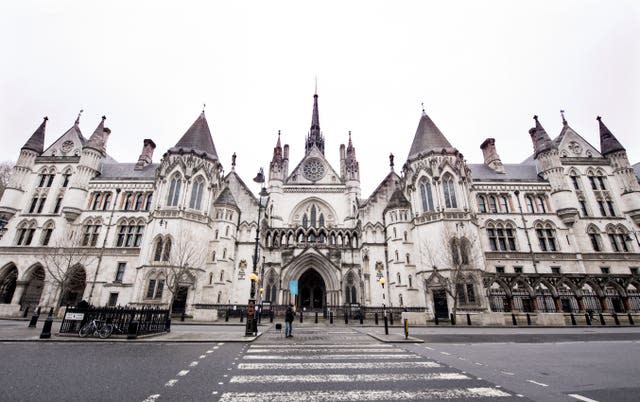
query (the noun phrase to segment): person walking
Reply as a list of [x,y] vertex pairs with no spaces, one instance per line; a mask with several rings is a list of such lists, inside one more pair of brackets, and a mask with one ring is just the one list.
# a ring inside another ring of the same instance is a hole
[[295,313],[293,310],[293,305],[291,304],[290,303],[286,310],[285,317],[285,334],[286,338],[294,336],[292,334],[292,324],[294,320]]

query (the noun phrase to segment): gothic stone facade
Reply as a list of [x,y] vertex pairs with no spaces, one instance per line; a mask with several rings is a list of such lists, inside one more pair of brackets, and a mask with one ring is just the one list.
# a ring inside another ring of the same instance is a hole
[[547,313],[564,312],[637,312],[640,308],[639,288],[640,246],[637,235],[640,222],[640,193],[637,164],[631,167],[625,149],[599,118],[600,150],[588,143],[563,120],[563,130],[552,140],[537,119],[529,134],[533,144],[533,156],[519,164],[502,164],[492,138],[483,142],[484,163],[468,165],[426,113],[422,113],[408,157],[399,170],[390,155],[390,172],[367,199],[361,196],[359,166],[351,137],[339,148],[340,166],[334,169],[326,160],[324,138],[319,126],[318,97],[314,96],[311,128],[305,138],[305,157],[290,170],[288,145],[281,146],[279,133],[261,196],[256,196],[235,171],[235,154],[229,173],[224,174],[204,112],[158,163],[153,163],[154,141],[145,138],[138,163],[118,163],[107,154],[108,130],[104,117],[88,140],[80,133],[79,118],[67,132],[45,148],[46,117],[21,150],[9,184],[0,202],[2,237],[0,244],[0,314],[13,317],[37,306],[56,307],[86,300],[95,305],[168,305],[198,317],[198,311],[206,305],[247,303],[253,269],[258,273],[256,298],[276,304],[294,303],[305,310],[350,305],[415,308],[444,318],[452,312],[490,315],[507,311]]

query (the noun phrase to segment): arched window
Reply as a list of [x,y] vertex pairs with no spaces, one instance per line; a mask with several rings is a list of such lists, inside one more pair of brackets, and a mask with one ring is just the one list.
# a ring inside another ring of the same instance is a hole
[[490,212],[492,213],[496,213],[498,212],[497,201],[495,196],[491,195],[490,197],[489,195],[489,202]]
[[509,213],[509,204],[507,196],[503,196],[505,195],[501,196],[500,197],[500,206],[501,212],[505,213]]
[[143,204],[143,200],[144,196],[143,193],[137,193],[135,197],[135,210],[138,211],[142,209]]
[[321,212],[319,219],[319,227],[324,227],[325,225],[325,221],[324,216]]
[[[208,284],[211,285],[212,285],[213,281],[213,273],[209,273],[208,280]],[[219,301],[218,302],[219,304]]]
[[509,223],[505,224],[500,223],[496,224],[491,223],[487,225],[487,235],[490,245],[491,251],[515,251],[516,249],[515,238],[513,226]]
[[412,288],[412,277],[410,274],[408,277],[408,284],[409,288]]
[[151,277],[148,282],[147,290],[145,299],[162,299],[165,283],[165,279],[162,277]]
[[395,227],[393,229],[393,237],[394,239],[397,238],[397,231]]
[[408,240],[408,234],[406,230],[404,233],[404,241],[407,242]]
[[145,206],[145,210],[150,210],[152,201],[153,195],[152,193],[148,193],[146,199]]
[[399,294],[399,304],[400,306],[404,306],[403,295],[401,294]]
[[94,247],[96,246],[101,226],[99,219],[94,222],[92,220],[88,220],[83,226],[83,231],[82,246],[89,246]]
[[401,283],[401,274],[399,273],[397,273],[397,285],[400,285]]
[[555,230],[553,226],[548,223],[544,225],[538,222],[535,227],[536,234],[538,238],[541,251],[557,251],[557,244],[555,236]]
[[594,251],[598,252],[602,251],[602,246],[600,234],[599,230],[594,226],[590,226],[588,230],[588,235],[590,239],[592,247]]
[[458,239],[454,238],[452,238],[450,243],[450,247],[451,251],[452,261],[454,265],[459,265],[460,263],[459,247],[458,243]]
[[163,240],[160,236],[156,241],[153,261],[160,261],[162,256],[163,242]]
[[204,179],[199,176],[195,180],[192,186],[191,197],[189,205],[189,208],[200,210],[202,205],[202,200],[204,185]]
[[111,192],[106,192],[108,193],[105,193],[103,202],[102,203],[102,210],[109,210],[111,207],[111,200],[112,196]]
[[398,250],[395,250],[395,257],[396,261],[399,261],[399,254]]
[[94,210],[100,209],[99,208],[100,203],[102,196],[102,194],[98,192],[94,194],[94,197],[91,209]]
[[427,179],[428,178],[422,178],[419,185],[422,203],[423,212],[435,210],[434,206],[432,191],[431,185]]
[[630,250],[629,245],[628,247],[626,239],[628,235],[624,229],[616,229],[611,226],[607,228],[607,234],[609,238],[612,249],[615,252],[629,252]]
[[218,239],[219,237],[219,231],[216,229],[214,236],[214,239]]
[[546,206],[544,197],[542,195],[538,195],[536,198],[537,206],[538,213],[546,213]]
[[305,228],[309,227],[308,226],[308,218],[306,212],[303,216],[302,222],[302,226]]
[[527,212],[531,213],[535,213],[533,198],[531,195],[527,195],[525,198]]
[[488,212],[487,211],[486,203],[485,198],[483,195],[478,195],[477,198],[477,200],[479,212],[484,213]]
[[41,245],[46,246],[49,244],[53,231],[54,227],[54,223],[53,222],[49,222],[44,225],[42,232],[41,243]]
[[311,207],[311,213],[310,211],[311,220],[311,224],[310,222],[311,227],[316,227],[316,209],[315,205]]
[[224,270],[221,270],[220,273],[219,281],[222,282],[224,281]]
[[133,195],[130,193],[128,193],[125,197],[124,206],[124,210],[127,211],[132,209],[133,199]]
[[406,255],[406,264],[410,264],[410,255],[408,252]]
[[213,251],[212,254],[212,262],[215,262],[216,260],[216,251]]
[[171,251],[172,243],[171,238],[167,238],[165,242],[162,257],[162,261],[169,261]]
[[21,246],[19,245],[27,246],[31,244],[35,231],[36,225],[36,221],[26,222],[26,221],[19,224],[17,232],[16,245]]
[[182,178],[180,174],[176,173],[171,179],[170,183],[170,187],[167,202],[167,206],[178,206],[181,188]]
[[578,174],[574,171],[572,171],[569,176],[574,189],[576,190],[580,190],[581,189],[580,186],[579,178]]
[[447,175],[443,181],[443,190],[445,201],[445,208],[457,208],[457,205],[455,189],[453,177],[451,175]]

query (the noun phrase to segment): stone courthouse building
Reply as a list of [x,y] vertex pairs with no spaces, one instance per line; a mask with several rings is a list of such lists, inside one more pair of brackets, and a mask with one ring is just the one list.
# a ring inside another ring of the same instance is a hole
[[[481,143],[485,162],[469,164],[424,111],[406,158],[397,166],[391,154],[389,172],[370,195],[361,195],[359,162],[350,135],[338,149],[326,149],[318,111],[318,95],[314,95],[310,130],[295,144],[306,149],[302,161],[289,161],[289,145],[282,145],[278,134],[260,195],[255,195],[235,170],[235,155],[219,155],[214,144],[215,137],[203,112],[158,162],[153,141],[140,138],[143,147],[137,163],[118,163],[108,153],[109,130],[102,119],[87,140],[79,128],[79,119],[57,139],[46,132],[46,118],[29,138],[27,134],[8,186],[0,202],[0,315],[19,316],[28,308],[73,305],[83,299],[95,305],[169,305],[198,317],[216,305],[248,303],[253,268],[258,273],[256,298],[275,304],[295,303],[298,308],[320,311],[347,305],[399,307],[425,311],[428,317],[470,313],[499,323],[505,312],[532,312],[537,318],[564,312],[638,312],[640,308],[640,194],[638,164],[632,167],[624,147],[598,116],[599,144],[591,145],[564,120],[561,132],[552,139],[536,116],[532,128],[510,141],[532,140],[532,156],[520,164],[502,164],[492,137]],[[339,166],[330,166],[326,153],[339,152]],[[53,260],[66,258],[67,266],[57,270]],[[198,259],[187,256],[189,246],[199,252]],[[223,165],[225,160],[233,161],[226,174]],[[182,266],[179,274],[168,268]]]

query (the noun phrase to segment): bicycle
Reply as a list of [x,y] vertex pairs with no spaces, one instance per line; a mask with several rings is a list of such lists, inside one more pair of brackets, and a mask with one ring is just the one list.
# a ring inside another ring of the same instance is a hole
[[119,335],[125,334],[125,331],[116,324],[112,323],[103,324],[99,331],[99,333],[100,337],[104,339],[109,337],[112,333],[121,334]]
[[90,335],[98,336],[102,339],[104,339],[111,335],[111,331],[107,331],[107,326],[103,324],[103,322],[94,318],[92,321],[84,325],[79,331],[79,336],[84,338]]

